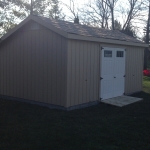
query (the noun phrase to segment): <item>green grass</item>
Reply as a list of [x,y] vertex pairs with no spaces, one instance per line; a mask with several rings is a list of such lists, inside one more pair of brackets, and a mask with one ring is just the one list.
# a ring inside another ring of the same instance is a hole
[[143,150],[150,149],[150,82],[150,78],[144,76],[143,86],[144,84],[144,91],[132,96],[143,97],[144,100],[121,108],[103,104],[83,109],[71,111],[69,112],[57,110],[51,110],[47,108],[28,104],[19,102],[0,100],[0,150],[135,150]]
[[144,91],[148,93],[150,93],[150,77],[144,76],[143,79],[143,91]]

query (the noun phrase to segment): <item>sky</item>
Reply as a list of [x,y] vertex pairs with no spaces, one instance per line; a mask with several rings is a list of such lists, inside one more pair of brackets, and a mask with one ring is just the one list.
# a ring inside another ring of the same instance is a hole
[[[141,23],[140,25],[139,21],[135,21],[134,24],[135,26],[139,27],[138,30],[138,32],[137,33],[139,37],[142,37],[143,35],[143,24]],[[94,2],[94,0],[73,0],[76,2],[76,6],[80,6],[86,3],[92,1],[90,2]],[[118,14],[116,10],[115,15],[115,19],[117,19],[122,25],[123,23],[125,18],[123,18],[119,13]],[[124,0],[120,0],[118,1],[116,7],[117,9],[117,7],[120,8],[120,7],[117,6],[118,5],[122,4],[120,5],[123,6],[125,8],[127,4],[126,3]],[[64,7],[63,6],[63,12],[64,10],[67,14],[68,12],[67,16],[70,12]],[[70,4],[70,0],[63,0],[65,1],[61,0],[65,3],[68,4]],[[145,18],[147,19],[147,14],[145,14]]]
[[[74,0],[76,9],[83,6],[80,5],[84,5],[86,3],[92,1],[90,2],[94,2],[94,0]],[[63,11],[66,15],[67,14],[68,17],[70,13],[70,11],[64,6],[62,6]],[[122,24],[123,20],[122,17],[117,15],[118,14],[115,14],[115,19],[116,17],[118,21],[119,20]],[[62,2],[67,4],[70,5],[70,0],[59,0],[62,1]],[[143,30],[141,30],[143,29],[139,30],[138,34],[140,37],[143,33]],[[136,26],[141,26],[141,27],[144,25],[137,23]],[[125,2],[122,0],[123,1],[120,0],[121,3]],[[32,1],[30,0],[26,0],[30,2]],[[122,4],[122,5],[126,6],[123,4]],[[77,9],[76,12],[78,12]],[[147,17],[146,15],[145,17]]]

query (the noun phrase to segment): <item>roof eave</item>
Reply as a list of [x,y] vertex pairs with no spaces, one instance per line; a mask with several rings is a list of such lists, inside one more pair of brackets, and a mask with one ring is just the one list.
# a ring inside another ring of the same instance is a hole
[[117,40],[103,38],[90,37],[78,35],[72,34],[68,34],[68,38],[71,39],[81,40],[88,41],[98,42],[102,43],[117,44],[122,45],[135,46],[144,47],[148,47],[148,44],[142,43],[138,42],[140,43],[132,42]]
[[43,21],[42,23],[41,19],[38,18],[31,15],[28,17],[18,25],[12,29],[7,33],[3,36],[2,37],[0,41],[0,43],[1,43],[10,36],[14,33],[24,25],[28,22],[32,20],[42,25],[55,32],[58,33],[58,34],[63,36],[67,38],[68,37],[68,33],[65,32],[51,25],[51,26]]
[[12,29],[3,36],[2,35],[1,42],[8,38],[10,36],[19,29],[25,24],[32,19],[32,16],[30,16],[28,17],[18,25]]

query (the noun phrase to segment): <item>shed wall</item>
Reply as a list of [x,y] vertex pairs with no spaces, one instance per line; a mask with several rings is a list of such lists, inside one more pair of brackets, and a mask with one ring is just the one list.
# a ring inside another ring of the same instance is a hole
[[103,44],[102,42],[101,46],[112,47],[121,48],[126,49],[126,53],[125,68],[126,75],[125,80],[125,94],[129,94],[137,92],[142,91],[142,85],[143,71],[144,55],[144,48],[140,47],[132,46],[125,46],[110,44]]
[[142,91],[142,87],[143,73],[144,54],[144,48],[136,47],[127,47],[126,58],[126,70],[125,87],[125,94],[129,94],[137,92]]
[[111,47],[122,48],[126,49],[125,72],[126,72],[125,83],[125,94],[128,94],[140,91],[142,91],[142,80],[143,60],[144,48],[138,47],[129,46],[125,46],[110,44],[99,43],[95,42],[91,42],[75,40],[69,40],[68,47],[67,69],[67,107],[73,106],[75,105],[82,104],[94,101],[99,100],[100,83],[101,59],[101,47]]
[[56,105],[65,106],[66,104],[65,99],[66,101],[66,85],[67,81],[66,77],[67,65],[66,61],[67,55],[67,40],[61,36],[41,26],[39,30],[30,30],[30,24],[27,25],[13,35],[8,39],[0,46],[0,94],[3,95],[20,98],[24,99],[33,100],[40,102],[48,103]]
[[99,99],[99,79],[100,65],[99,61],[100,51],[99,43],[82,41],[76,40],[69,40],[68,47],[67,69],[67,107],[73,106],[76,105],[83,104],[91,102],[96,101]]

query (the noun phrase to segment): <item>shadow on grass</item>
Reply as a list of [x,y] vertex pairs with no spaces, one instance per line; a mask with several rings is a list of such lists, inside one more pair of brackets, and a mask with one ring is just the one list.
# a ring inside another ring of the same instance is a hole
[[5,100],[1,99],[0,102],[0,149],[5,150],[11,149],[16,150],[36,149],[41,150],[47,150],[51,149],[58,150],[93,150],[91,149],[98,150],[109,150],[114,149],[118,150],[145,149],[150,149],[150,141],[149,143],[150,135],[150,93],[142,92],[137,93],[132,95],[133,96],[143,98],[143,101],[138,102],[121,108],[101,103],[98,105],[83,109],[78,110],[74,110],[69,112],[58,110],[54,110],[43,107],[38,106],[20,102],[10,101]]
[[142,98],[146,100],[149,100],[150,96],[150,93],[149,93],[143,91],[136,93],[131,95],[131,96],[136,97]]

